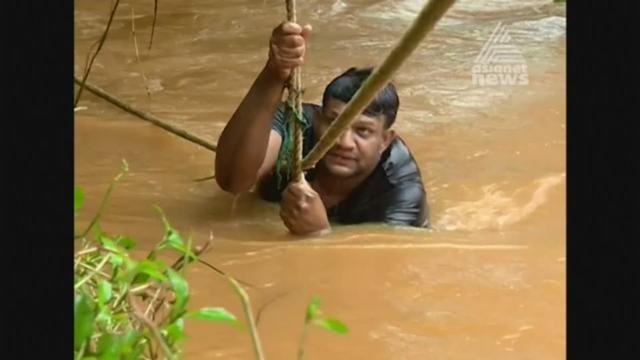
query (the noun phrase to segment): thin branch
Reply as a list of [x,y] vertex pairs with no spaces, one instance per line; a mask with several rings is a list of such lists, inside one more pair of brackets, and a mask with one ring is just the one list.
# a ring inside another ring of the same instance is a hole
[[89,225],[86,229],[82,234],[81,237],[84,238],[98,221],[102,215],[107,203],[111,193],[115,185],[126,172],[125,170],[114,177],[105,194],[103,198],[99,207],[98,211],[91,221]]
[[120,0],[116,0],[109,17],[107,25],[100,40],[98,47],[92,57],[89,63],[88,67],[85,68],[85,71],[74,103],[74,108],[76,107],[79,101],[84,87],[87,79],[92,68],[94,61],[101,49],[106,39],[116,11],[119,4]]
[[[117,106],[123,110],[155,125],[171,133],[214,152],[216,151],[217,147],[216,143],[211,143],[190,133],[183,129],[177,127],[149,113],[142,111],[131,106],[102,89],[86,81],[85,85],[88,90],[97,96]],[[80,84],[83,82],[74,75],[74,79],[76,83]]]
[[[207,262],[203,260],[199,259],[198,258],[198,262],[208,267],[212,270],[225,277],[230,277],[230,275],[226,274],[226,273]],[[253,287],[254,286],[250,284],[240,280],[236,280],[240,283],[245,286],[249,287]]]
[[304,360],[304,358],[306,342],[308,335],[309,328],[310,326],[308,322],[305,322],[301,336],[298,345],[298,355],[297,359],[300,360]]
[[227,280],[229,281],[233,288],[236,292],[241,301],[242,306],[244,314],[249,326],[251,338],[256,360],[263,360],[265,359],[254,318],[253,317],[252,311],[249,298],[245,290],[240,286],[236,280],[229,276],[226,276]]

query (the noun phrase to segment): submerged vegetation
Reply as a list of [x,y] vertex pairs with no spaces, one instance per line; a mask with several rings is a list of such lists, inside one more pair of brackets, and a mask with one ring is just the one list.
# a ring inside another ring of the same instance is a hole
[[[185,240],[176,229],[171,226],[161,209],[157,207],[164,226],[164,237],[143,259],[135,259],[130,255],[136,246],[136,241],[128,236],[107,234],[100,228],[100,219],[112,191],[121,178],[128,172],[128,165],[124,160],[122,171],[114,178],[103,198],[97,213],[83,232],[75,237],[74,276],[74,359],[178,359],[181,354],[180,344],[185,337],[184,327],[185,321],[193,319],[227,323],[239,330],[249,329],[256,359],[262,360],[264,357],[248,296],[243,288],[235,279],[198,257],[209,247],[209,242],[201,246],[194,246],[191,235]],[[197,262],[205,265],[227,279],[238,295],[242,304],[246,325],[225,309],[220,307],[206,307],[195,310],[188,309],[190,294],[189,285],[185,277],[185,267]],[[304,330],[299,341],[298,359],[304,359],[304,347],[310,326],[317,326],[339,334],[348,333],[347,327],[338,320],[322,316],[319,299],[315,296],[307,307]],[[84,192],[76,186],[74,193],[74,210],[77,215],[84,203]],[[177,260],[170,266],[158,258],[160,254],[177,256]]]

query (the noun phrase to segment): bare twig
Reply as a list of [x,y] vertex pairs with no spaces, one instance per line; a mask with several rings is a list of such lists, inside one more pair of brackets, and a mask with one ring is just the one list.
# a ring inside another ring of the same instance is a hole
[[158,343],[163,351],[166,357],[170,359],[174,359],[175,357],[165,340],[163,338],[160,332],[154,323],[147,318],[137,307],[135,303],[135,300],[132,295],[129,295],[128,298],[130,306],[132,310],[132,314],[144,325],[149,329],[151,333]]
[[[149,316],[149,314],[151,310],[153,307],[154,303],[158,298],[164,287],[160,286],[159,287],[156,291],[147,308],[144,313],[144,317]],[[155,317],[155,312],[153,315],[154,319]],[[164,296],[163,299],[160,301],[164,301]]]
[[74,289],[78,290],[81,286],[95,275],[98,274],[108,261],[110,259],[110,255],[109,254],[104,257],[104,258],[91,273],[90,273],[78,282],[75,284]]
[[83,262],[79,260],[77,260],[76,263],[76,265],[80,266],[88,270],[95,272],[95,274],[101,275],[102,276],[108,279],[112,276],[100,270],[88,265]]
[[[134,16],[135,18],[134,9],[132,5],[131,10],[131,16],[132,34],[134,45],[137,63],[140,67],[141,66],[141,62],[140,60],[138,46],[137,39],[135,31],[135,23]],[[143,69],[141,69],[141,75],[143,79],[145,88],[147,93],[148,97],[151,97],[151,92],[149,86],[149,82],[147,78]]]
[[152,27],[151,32],[150,39],[148,47],[148,50],[151,50],[154,33],[156,24],[157,16],[158,0],[154,0],[154,14],[152,23]]
[[75,254],[75,257],[79,257],[84,255],[100,251],[98,247],[93,247],[91,248],[84,249]]
[[116,11],[119,4],[120,0],[116,0],[109,17],[107,25],[100,40],[100,42],[88,65],[85,69],[84,73],[74,104],[74,109],[78,103],[87,79],[92,68],[94,61],[101,49],[105,41],[111,25]]
[[195,179],[192,181],[197,182],[201,182],[215,179],[215,174],[213,175],[204,177]]

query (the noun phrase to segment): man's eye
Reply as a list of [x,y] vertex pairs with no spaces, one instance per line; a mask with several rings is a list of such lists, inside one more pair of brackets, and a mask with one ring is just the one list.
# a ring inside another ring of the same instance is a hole
[[367,128],[359,128],[355,131],[361,136],[367,136],[371,134],[371,130]]

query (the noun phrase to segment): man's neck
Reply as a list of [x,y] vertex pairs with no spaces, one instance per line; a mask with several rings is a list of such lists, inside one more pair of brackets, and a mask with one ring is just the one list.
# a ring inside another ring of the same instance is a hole
[[356,176],[348,178],[341,178],[331,174],[323,167],[319,166],[316,172],[315,181],[311,184],[314,189],[321,197],[327,209],[331,208],[349,197],[350,194],[366,179],[370,173],[366,173]]

